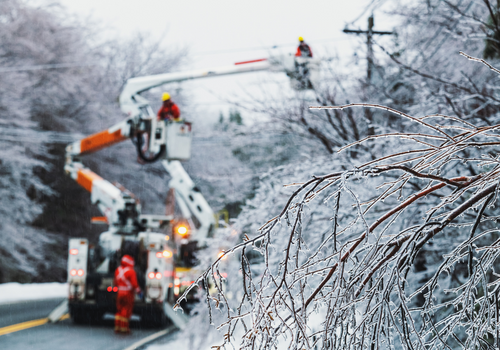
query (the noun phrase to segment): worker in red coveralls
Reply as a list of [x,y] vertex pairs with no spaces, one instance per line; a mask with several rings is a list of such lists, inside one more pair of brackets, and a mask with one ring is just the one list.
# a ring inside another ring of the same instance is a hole
[[313,57],[311,48],[310,48],[308,44],[305,43],[303,37],[299,37],[299,45],[297,49],[297,51],[295,55],[297,57]]
[[115,317],[115,333],[123,333],[127,334],[130,333],[129,322],[133,310],[135,293],[141,293],[137,280],[136,273],[134,269],[134,259],[129,255],[124,255],[121,260],[121,266],[118,267],[115,272],[114,285],[118,287],[117,296],[117,311]]
[[180,119],[180,110],[178,106],[172,101],[169,93],[165,92],[164,92],[162,96],[163,105],[162,106],[158,112],[157,116],[158,120],[179,121]]

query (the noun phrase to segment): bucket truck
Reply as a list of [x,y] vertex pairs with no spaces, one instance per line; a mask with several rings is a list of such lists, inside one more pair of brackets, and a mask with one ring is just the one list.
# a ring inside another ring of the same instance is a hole
[[[294,57],[290,55],[243,62],[231,66],[212,69],[154,75],[128,79],[119,98],[121,108],[128,118],[108,129],[67,145],[65,172],[90,193],[92,203],[97,205],[103,216],[92,221],[108,224],[109,230],[101,234],[97,244],[90,244],[86,238],[70,239],[68,259],[69,311],[75,322],[101,318],[105,312],[114,312],[116,288],[113,284],[114,271],[124,253],[131,255],[136,259],[136,270],[141,288],[145,291],[143,299],[136,298],[134,313],[158,323],[164,322],[167,317],[174,318],[169,302],[192,282],[193,252],[200,247],[214,234],[215,221],[213,211],[180,162],[189,159],[191,154],[192,124],[186,121],[172,122],[157,119],[148,102],[140,93],[163,84],[201,78],[266,70],[285,72],[291,79],[292,87],[299,89],[311,88],[317,83],[320,62],[313,58]],[[144,162],[160,161],[171,177],[169,187],[174,190],[176,201],[183,215],[182,225],[173,221],[173,215],[142,215],[139,201],[132,194],[120,185],[110,183],[83,165],[80,157],[128,139],[135,143],[138,155]]]

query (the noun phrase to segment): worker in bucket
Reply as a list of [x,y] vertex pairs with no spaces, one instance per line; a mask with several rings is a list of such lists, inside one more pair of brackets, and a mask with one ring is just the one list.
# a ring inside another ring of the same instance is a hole
[[298,45],[297,51],[295,55],[297,57],[313,57],[311,48],[310,48],[308,44],[306,44],[302,36],[298,38],[299,42],[299,47]]
[[164,92],[162,96],[162,100],[163,102],[162,106],[158,112],[157,116],[159,121],[160,120],[179,121],[180,119],[180,110],[178,106],[171,100],[171,96],[168,92]]
[[116,305],[117,311],[115,315],[115,333],[120,333],[129,334],[130,332],[129,324],[133,309],[135,296],[135,293],[142,294],[139,285],[138,285],[136,273],[134,269],[134,259],[129,255],[124,255],[121,260],[121,264],[115,271],[114,285],[118,287]]

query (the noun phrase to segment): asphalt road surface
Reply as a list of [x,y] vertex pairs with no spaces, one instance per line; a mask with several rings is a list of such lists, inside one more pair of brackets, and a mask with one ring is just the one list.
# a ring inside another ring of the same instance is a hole
[[[21,330],[11,333],[0,335],[0,349],[45,350],[69,349],[76,350],[102,349],[107,350],[122,350],[148,336],[158,332],[160,328],[143,327],[139,322],[131,322],[132,335],[123,335],[115,334],[113,330],[114,324],[112,317],[108,317],[99,325],[76,325],[69,318],[53,324],[49,323]],[[52,310],[61,303],[64,299],[50,299],[48,300],[31,301],[0,305],[0,329],[24,322],[46,318]]]

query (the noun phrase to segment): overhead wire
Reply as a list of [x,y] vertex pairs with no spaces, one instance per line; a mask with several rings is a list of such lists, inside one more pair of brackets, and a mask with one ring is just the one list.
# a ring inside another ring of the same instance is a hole
[[88,62],[84,63],[62,63],[52,64],[36,65],[28,66],[0,67],[0,73],[16,72],[21,71],[30,71],[39,70],[52,69],[67,68],[82,67],[98,65],[98,62]]
[[[0,141],[22,142],[35,143],[42,143],[46,142],[51,143],[71,143],[82,139],[88,136],[78,133],[50,131],[41,131],[18,128],[0,128]],[[211,136],[193,137],[193,144],[205,145],[214,144],[225,144],[230,143],[235,139],[228,135],[215,135]],[[252,140],[260,140],[269,138],[274,140],[278,138],[288,138],[293,136],[289,134],[272,133],[266,134],[258,133],[260,134],[246,135],[252,138]]]
[[[99,65],[99,62],[95,61],[91,61],[89,62],[58,63],[52,64],[33,65],[25,66],[0,67],[0,73],[4,73],[26,71],[31,71],[49,69],[55,69],[68,68],[83,67]],[[263,46],[243,48],[238,48],[226,50],[205,51],[192,53],[193,56],[198,56],[218,54],[238,52],[243,52],[261,50],[267,50],[296,45],[296,43],[285,43],[271,46]],[[347,37],[335,37],[326,39],[307,41],[313,44],[318,44],[322,43],[349,40]]]
[[[193,52],[192,54],[193,56],[206,55],[218,54],[223,53],[244,52],[246,51],[265,50],[275,49],[278,48],[292,46],[296,45],[295,41],[294,43],[287,43],[269,46],[263,46],[243,48],[239,48],[224,50],[205,51],[199,52]],[[338,41],[349,40],[349,37],[337,37],[319,40],[308,40],[308,43],[315,44],[323,43],[328,42],[334,42]]]
[[[440,42],[432,53],[433,54],[429,55],[426,59],[424,56],[424,61],[420,67],[419,68],[419,69],[424,67],[427,63],[441,48],[444,43],[445,43],[449,36],[451,31],[453,31],[458,25],[460,21],[461,20],[457,19],[454,24],[446,34]],[[466,14],[472,6],[474,1],[475,0],[471,0],[462,14]],[[463,1],[464,0],[460,0],[459,4],[457,4],[457,7],[460,6]],[[443,25],[442,27],[439,28],[443,28]]]
[[352,25],[360,19],[371,9],[372,13],[377,7],[379,7],[387,0],[372,0],[370,4],[366,6],[364,10],[352,21],[348,23],[346,24],[348,25]]

